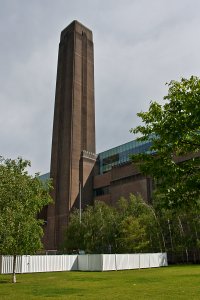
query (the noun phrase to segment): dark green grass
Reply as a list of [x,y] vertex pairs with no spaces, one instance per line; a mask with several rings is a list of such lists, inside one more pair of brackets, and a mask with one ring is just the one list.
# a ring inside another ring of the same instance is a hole
[[17,284],[10,284],[11,275],[0,275],[0,300],[7,300],[56,299],[132,299],[188,299],[200,299],[200,266],[194,265],[188,266],[174,266],[159,268],[124,271],[100,272],[59,272],[45,273],[25,274],[17,275]]

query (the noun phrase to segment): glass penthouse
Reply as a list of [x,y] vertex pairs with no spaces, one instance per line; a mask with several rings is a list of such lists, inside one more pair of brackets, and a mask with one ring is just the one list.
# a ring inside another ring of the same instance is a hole
[[152,189],[152,183],[151,179],[146,177],[142,175],[138,169],[131,163],[130,158],[131,154],[147,153],[151,153],[150,149],[151,141],[140,141],[134,140],[118,146],[105,151],[98,154],[94,175],[93,180],[93,185],[94,199],[104,201],[109,204],[115,205],[116,201],[121,197],[129,197],[130,193],[139,194],[147,201],[150,201],[151,197]]

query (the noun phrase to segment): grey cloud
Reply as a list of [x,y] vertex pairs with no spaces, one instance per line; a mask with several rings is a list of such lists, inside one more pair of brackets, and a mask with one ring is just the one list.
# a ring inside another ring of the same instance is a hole
[[172,79],[179,79],[183,76],[187,77],[193,74],[198,76],[200,72],[200,63],[199,56],[200,48],[199,35],[200,21],[199,16],[200,2],[196,0],[121,0],[117,1],[83,0],[60,0],[56,1],[46,0],[40,1],[12,0],[2,1],[0,13],[0,37],[1,41],[0,56],[0,154],[6,157],[16,157],[20,155],[32,161],[32,173],[38,171],[45,172],[49,170],[51,141],[56,75],[57,55],[60,31],[69,24],[72,20],[77,19],[85,25],[93,30],[95,50],[95,73],[97,152],[101,151],[125,142],[134,138],[129,132],[130,128],[136,126],[140,121],[136,116],[136,112],[147,110],[151,100],[157,100],[161,102],[163,97],[167,92],[166,82]]

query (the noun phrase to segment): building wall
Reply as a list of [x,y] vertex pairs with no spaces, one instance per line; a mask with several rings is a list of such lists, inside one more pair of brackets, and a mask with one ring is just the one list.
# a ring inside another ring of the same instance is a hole
[[151,203],[152,185],[152,180],[148,177],[143,176],[140,172],[131,162],[113,167],[111,170],[101,175],[94,176],[94,182],[93,186],[94,192],[94,199],[96,200],[103,201],[108,204],[115,205],[118,200],[122,197],[128,198],[131,192],[136,195],[141,195],[144,200]]

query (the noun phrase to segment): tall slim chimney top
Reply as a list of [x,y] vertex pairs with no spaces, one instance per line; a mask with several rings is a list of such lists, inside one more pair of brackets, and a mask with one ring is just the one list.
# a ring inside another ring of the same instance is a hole
[[71,22],[61,33],[60,41],[61,40],[65,37],[65,36],[67,32],[71,32],[74,31],[82,35],[84,33],[85,33],[88,39],[92,41],[93,40],[92,31],[79,22],[80,21],[75,20]]

